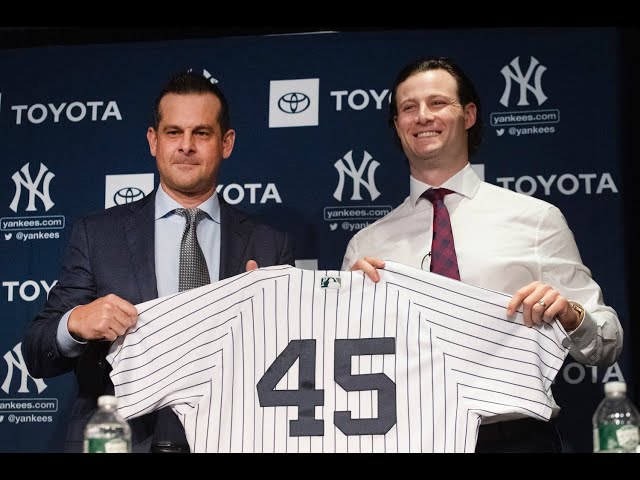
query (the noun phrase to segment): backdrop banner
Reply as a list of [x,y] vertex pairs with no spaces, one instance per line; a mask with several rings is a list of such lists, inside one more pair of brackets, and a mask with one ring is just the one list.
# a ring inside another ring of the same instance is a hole
[[[617,310],[625,331],[628,325],[621,168],[619,141],[620,105],[617,32],[614,28],[505,29],[501,28],[297,34],[79,46],[41,47],[0,51],[0,282],[0,424],[0,452],[60,452],[76,387],[73,373],[48,380],[30,377],[19,349],[25,327],[36,315],[58,277],[65,243],[75,218],[88,213],[140,198],[153,190],[159,180],[146,138],[155,97],[171,74],[188,67],[219,83],[228,97],[237,138],[233,154],[222,166],[218,193],[231,204],[259,216],[294,236],[298,268],[339,270],[348,240],[358,231],[400,204],[409,192],[409,168],[386,123],[389,92],[396,73],[405,64],[424,55],[452,56],[474,80],[482,100],[485,141],[473,162],[475,170],[489,183],[549,201],[562,209],[573,232],[584,261],[603,290],[605,302]],[[608,368],[585,367],[568,357],[552,388],[561,410],[559,423],[566,451],[587,452],[592,450],[591,416],[603,394],[602,383],[609,380],[631,380],[631,345],[627,342],[619,362]],[[605,223],[607,229],[596,232],[593,225]]]

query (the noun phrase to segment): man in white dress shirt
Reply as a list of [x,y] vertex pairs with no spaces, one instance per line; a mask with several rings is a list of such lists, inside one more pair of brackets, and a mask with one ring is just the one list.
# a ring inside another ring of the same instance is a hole
[[[447,58],[428,57],[407,65],[398,74],[392,89],[388,122],[395,132],[410,166],[410,193],[403,203],[383,218],[358,232],[348,243],[341,270],[362,270],[374,281],[380,280],[376,268],[383,268],[385,259],[428,270],[431,264],[434,209],[430,201],[421,196],[431,188],[445,188],[452,191],[443,198],[449,214],[460,281],[513,295],[507,309],[509,316],[522,309],[525,324],[531,326],[558,321],[569,335],[567,346],[572,357],[583,364],[605,366],[613,364],[620,355],[623,342],[623,331],[615,311],[603,302],[602,291],[581,259],[573,234],[560,210],[547,202],[483,182],[470,166],[469,159],[477,150],[482,140],[481,103],[473,84],[460,67]],[[519,420],[485,425],[480,428],[476,452],[534,451],[547,452],[561,451],[561,441],[553,422]]]

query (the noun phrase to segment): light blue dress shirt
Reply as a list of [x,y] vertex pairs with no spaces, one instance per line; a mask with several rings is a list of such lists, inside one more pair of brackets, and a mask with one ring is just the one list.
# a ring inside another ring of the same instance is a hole
[[[178,292],[180,245],[186,222],[186,218],[175,213],[175,209],[184,207],[169,196],[160,186],[157,192],[155,200],[155,261],[158,298]],[[214,282],[219,280],[219,264],[221,240],[220,223],[220,205],[216,192],[211,197],[197,207],[207,214],[198,224],[196,233],[208,267],[210,280]]]

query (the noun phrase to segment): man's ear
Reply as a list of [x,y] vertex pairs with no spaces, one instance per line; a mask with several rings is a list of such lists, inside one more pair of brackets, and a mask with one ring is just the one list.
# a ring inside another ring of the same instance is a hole
[[234,146],[236,133],[234,129],[229,129],[223,136],[223,158],[226,159],[231,155]]
[[154,128],[150,127],[149,126],[147,133],[147,138],[149,145],[151,155],[154,157],[156,156],[157,136],[157,134]]
[[473,126],[476,122],[477,111],[477,107],[473,101],[464,106],[465,129],[467,130]]

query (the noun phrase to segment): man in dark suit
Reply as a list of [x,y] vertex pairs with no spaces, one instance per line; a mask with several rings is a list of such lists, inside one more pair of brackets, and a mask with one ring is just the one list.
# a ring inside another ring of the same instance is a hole
[[[220,88],[199,74],[184,72],[173,77],[157,98],[154,111],[154,124],[146,132],[151,154],[156,158],[161,183],[153,193],[134,203],[118,206],[81,218],[74,224],[58,282],[50,292],[46,304],[27,329],[22,345],[23,355],[30,374],[37,378],[53,377],[74,370],[78,385],[78,397],[73,407],[64,451],[81,452],[84,428],[96,408],[97,397],[104,394],[113,394],[109,365],[105,358],[111,343],[138,321],[135,304],[178,292],[178,272],[180,245],[186,220],[176,209],[197,208],[204,212],[203,219],[196,224],[196,235],[206,261],[210,281],[217,281],[262,266],[294,263],[293,253],[286,234],[255,220],[225,203],[216,193],[217,173],[223,160],[231,156],[236,132],[231,128],[228,104]],[[168,407],[130,421],[133,452],[149,451],[152,445],[164,443],[188,450],[184,429],[175,415]]]

